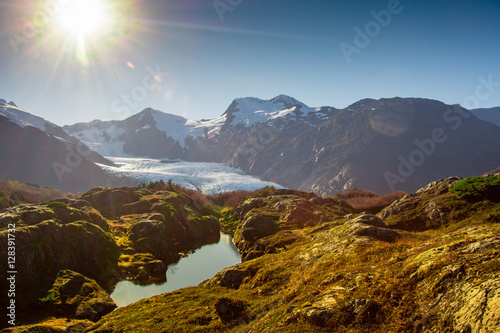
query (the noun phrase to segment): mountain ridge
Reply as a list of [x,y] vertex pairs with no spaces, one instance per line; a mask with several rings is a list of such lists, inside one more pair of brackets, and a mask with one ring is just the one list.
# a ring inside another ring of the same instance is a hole
[[483,120],[488,121],[498,126],[500,126],[500,107],[495,107],[491,108],[488,108],[474,109],[470,111],[477,117]]
[[95,121],[64,126],[64,130],[104,156],[114,156],[180,159],[190,162],[212,162],[221,163],[286,187],[315,192],[321,195],[330,195],[358,187],[381,194],[397,191],[412,192],[432,180],[456,176],[464,177],[478,175],[496,169],[500,164],[500,128],[480,119],[458,105],[449,105],[435,100],[419,98],[402,98],[362,99],[341,110],[330,107],[311,108],[289,96],[281,95],[267,101],[252,97],[234,99],[220,117],[207,120],[190,120],[183,117],[148,108],[122,121]]
[[[341,110],[330,107],[311,108],[289,96],[280,95],[272,99],[264,100],[252,97],[234,99],[222,116],[211,120],[189,121],[184,118],[155,111],[156,118],[149,122],[150,128],[144,128],[142,124],[132,125],[130,120],[152,112],[148,108],[120,123],[114,123],[115,128],[105,128],[98,135],[101,147],[108,147],[112,144],[121,146],[118,153],[157,158],[173,158],[199,162],[220,162],[287,187],[329,195],[359,187],[381,194],[397,191],[412,192],[432,180],[458,175],[463,177],[477,175],[497,168],[500,162],[500,129],[492,124],[479,119],[467,110],[457,105],[448,105],[440,101],[421,98],[402,98],[362,99]],[[178,140],[179,134],[156,125],[158,115],[178,121],[194,130],[183,136],[184,141]],[[77,127],[65,126],[65,130],[74,135],[81,135]],[[105,142],[108,136],[114,139]],[[107,131],[115,132],[111,136]]]
[[0,99],[0,151],[2,158],[0,162],[0,178],[4,178],[21,181],[26,181],[54,187],[62,191],[75,193],[86,190],[99,185],[115,186],[134,183],[122,177],[112,176],[94,163],[111,166],[115,164],[91,149],[78,139],[69,135],[60,127],[40,117],[20,109],[12,102],[8,103]]

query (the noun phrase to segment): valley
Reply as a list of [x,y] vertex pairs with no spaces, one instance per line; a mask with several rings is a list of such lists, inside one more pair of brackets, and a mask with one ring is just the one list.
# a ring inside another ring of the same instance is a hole
[[[252,98],[236,99],[219,119],[195,121],[149,109],[122,121],[108,121],[60,127],[3,101],[0,122],[3,129],[2,153],[24,166],[15,169],[9,160],[0,171],[6,179],[0,182],[0,250],[5,258],[15,230],[16,269],[15,294],[16,328],[4,323],[2,332],[48,331],[53,332],[133,332],[137,331],[216,332],[272,331],[271,326],[282,332],[360,332],[417,331],[450,329],[463,332],[488,332],[498,328],[498,253],[500,128],[462,108],[424,99],[365,99],[341,110],[330,107],[311,108],[290,97],[282,95],[268,101]],[[8,280],[2,281],[0,288],[9,291]],[[9,148],[19,139],[18,150]]]
[[[5,248],[8,224],[16,220],[17,252],[28,254],[18,259],[18,288],[15,293],[24,300],[15,328],[6,328],[2,332],[44,331],[63,332],[134,332],[138,331],[213,332],[271,331],[294,332],[369,331],[376,332],[452,329],[456,331],[491,332],[497,329],[500,321],[498,306],[500,223],[500,175],[461,179],[457,177],[436,181],[411,194],[403,194],[379,207],[380,200],[371,192],[359,191],[345,196],[323,197],[307,192],[267,187],[258,191],[207,195],[175,185],[158,182],[139,188],[94,189],[76,198],[38,204],[16,206],[0,213],[0,245]],[[197,285],[150,297],[118,308],[108,294],[125,279],[142,285],[165,282],[167,268],[187,253],[203,244],[218,242],[220,229],[233,235],[242,263],[226,268]],[[365,202],[363,212],[347,202]],[[32,273],[40,277],[37,284],[29,283]]]

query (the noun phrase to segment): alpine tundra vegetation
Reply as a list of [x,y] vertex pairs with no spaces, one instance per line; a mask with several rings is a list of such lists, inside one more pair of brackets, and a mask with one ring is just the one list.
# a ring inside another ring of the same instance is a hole
[[[381,208],[382,199],[367,191],[356,190],[331,197],[293,190],[266,188],[256,191],[206,195],[168,183],[154,183],[133,188],[96,188],[76,198],[10,208],[0,213],[0,221],[3,231],[10,220],[19,223],[18,242],[26,255],[19,258],[19,272],[28,271],[39,277],[39,284],[23,282],[19,291],[26,299],[26,316],[19,320],[26,326],[7,328],[1,332],[47,331],[54,332],[357,332],[493,332],[500,329],[500,174],[466,179],[454,177],[433,182],[411,194],[397,194]],[[119,279],[130,279],[143,283],[150,283],[164,277],[165,267],[176,260],[180,253],[217,240],[219,228],[234,235],[234,241],[243,259],[241,264],[225,269],[199,285],[148,298],[118,309],[106,294]],[[359,204],[359,197],[373,198],[373,208],[364,201],[365,212],[355,208],[348,202]],[[4,244],[6,232],[2,231],[0,243]]]

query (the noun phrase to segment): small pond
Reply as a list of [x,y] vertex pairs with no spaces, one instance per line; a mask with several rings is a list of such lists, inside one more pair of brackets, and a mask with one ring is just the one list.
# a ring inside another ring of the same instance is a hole
[[168,266],[167,275],[167,281],[161,284],[154,284],[143,286],[135,284],[129,281],[122,281],[117,284],[111,297],[119,307],[127,305],[142,299],[190,286],[195,286],[203,281],[212,277],[217,273],[225,268],[241,263],[241,258],[236,247],[233,243],[230,235],[222,234],[219,242],[214,244],[206,245],[198,249],[193,253],[182,259],[177,263]]

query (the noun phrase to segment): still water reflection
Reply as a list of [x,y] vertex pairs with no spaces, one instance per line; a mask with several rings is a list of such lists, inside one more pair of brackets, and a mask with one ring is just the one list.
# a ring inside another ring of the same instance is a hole
[[185,287],[197,285],[204,280],[212,277],[223,269],[241,263],[241,259],[236,247],[234,245],[230,235],[222,234],[219,243],[203,246],[194,253],[185,258],[182,258],[179,262],[168,267],[167,276],[167,282],[160,284],[155,284],[144,286],[136,285],[129,281],[122,281],[117,284],[111,297],[119,307],[127,305],[142,299],[179,289]]

